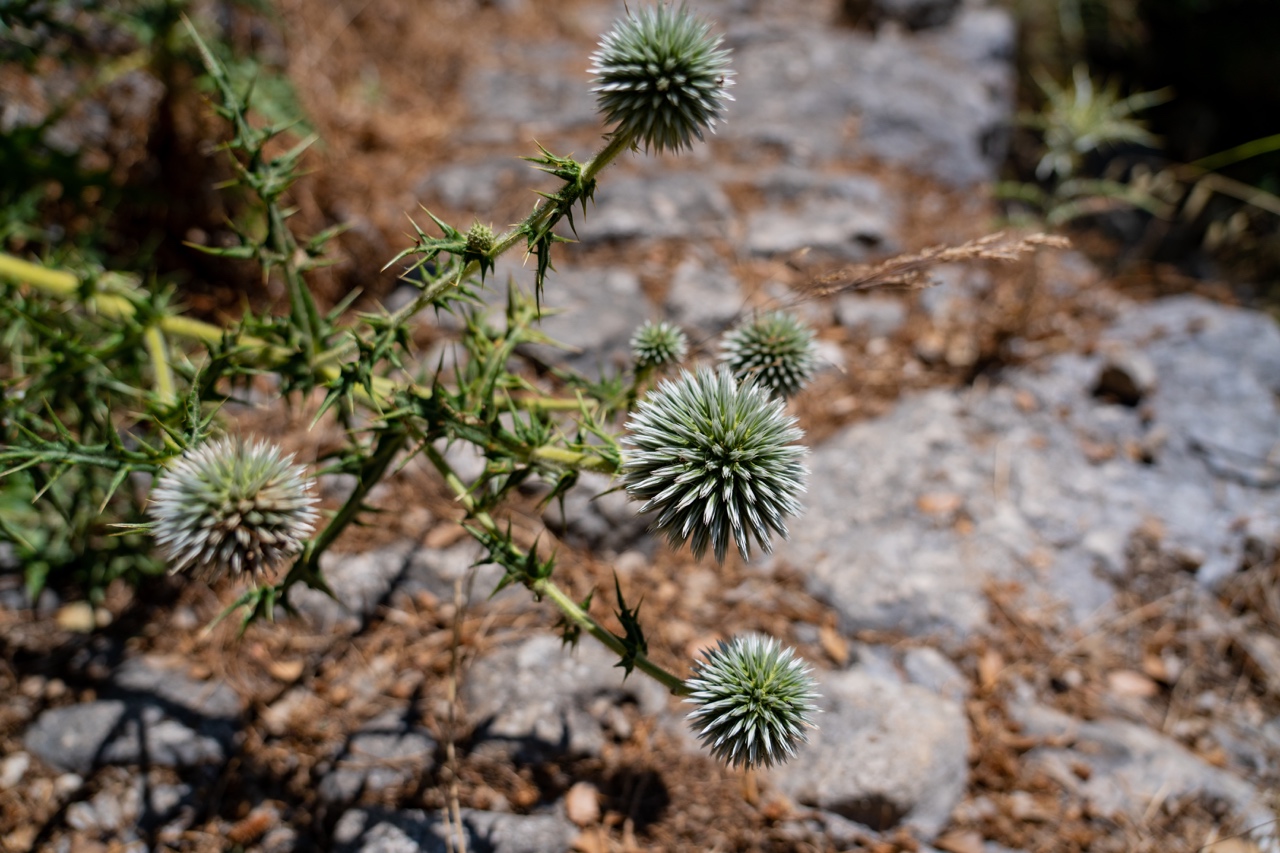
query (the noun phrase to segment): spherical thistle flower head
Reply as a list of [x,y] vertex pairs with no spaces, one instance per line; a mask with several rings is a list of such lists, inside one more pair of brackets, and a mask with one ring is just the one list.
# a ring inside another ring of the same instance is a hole
[[618,125],[616,130],[657,153],[691,147],[694,137],[702,141],[704,129],[714,131],[715,121],[723,118],[725,102],[733,99],[725,90],[733,83],[728,50],[719,48],[723,38],[710,36],[710,24],[693,16],[686,8],[660,4],[621,19],[602,39],[598,50],[591,56],[594,88],[607,123]]
[[664,381],[641,401],[627,427],[621,481],[630,498],[645,501],[639,512],[657,512],[652,528],[664,532],[673,548],[689,541],[694,556],[700,558],[710,543],[717,561],[722,563],[731,538],[744,558],[749,558],[751,538],[767,553],[771,552],[770,534],[787,535],[785,517],[799,513],[806,472],[802,460],[807,449],[794,443],[804,436],[782,404],[754,382],[738,383],[728,371],[703,368],[694,373],[684,370],[676,380]]
[[795,316],[785,311],[776,311],[759,316],[740,325],[727,334],[722,341],[719,360],[740,379],[753,377],[774,394],[785,399],[799,392],[816,372],[817,361],[813,330]]
[[651,369],[682,362],[688,352],[688,338],[679,327],[665,321],[658,322],[646,321],[633,335],[630,341],[630,348],[636,370]]
[[807,741],[807,732],[818,709],[814,703],[817,696],[809,666],[773,638],[748,634],[720,644],[695,665],[694,675],[685,683],[690,691],[684,701],[698,706],[687,716],[701,741],[719,760],[740,767],[772,766],[794,757],[798,745]]
[[200,577],[211,582],[224,572],[257,574],[266,572],[300,551],[313,530],[317,516],[311,481],[302,465],[294,465],[292,456],[283,456],[278,448],[263,441],[247,443],[238,438],[223,438],[188,451],[159,481],[151,493],[148,512],[154,523],[153,533],[173,572],[191,569]]

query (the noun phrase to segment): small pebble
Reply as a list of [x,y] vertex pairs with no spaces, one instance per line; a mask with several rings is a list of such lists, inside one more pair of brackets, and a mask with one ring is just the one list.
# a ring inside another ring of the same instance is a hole
[[566,794],[565,799],[566,814],[570,821],[581,827],[597,824],[600,818],[599,791],[589,782],[578,782],[573,785]]
[[0,790],[15,788],[21,781],[30,765],[31,760],[29,754],[25,752],[17,752],[0,761]]

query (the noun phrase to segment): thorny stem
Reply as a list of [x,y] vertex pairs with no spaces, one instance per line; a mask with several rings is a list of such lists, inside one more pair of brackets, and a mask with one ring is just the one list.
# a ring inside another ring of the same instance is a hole
[[168,358],[167,348],[162,332],[155,325],[147,327],[144,333],[144,341],[152,362],[153,369],[155,374],[156,392],[162,404],[167,406],[172,404],[176,399],[174,376]]
[[[82,282],[75,274],[61,270],[50,269],[0,252],[0,277],[18,283],[23,283],[54,297],[78,298]],[[214,346],[223,342],[224,331],[222,327],[184,316],[171,314],[159,316],[155,326],[160,332]],[[90,307],[106,318],[129,319],[136,315],[136,305],[124,296],[106,291],[93,293]],[[261,355],[270,363],[283,363],[292,355],[292,351],[254,336],[242,335],[236,341],[251,354]],[[390,401],[396,389],[395,383],[385,377],[373,377],[374,394],[370,396],[362,387],[357,387],[354,392],[366,403]],[[320,381],[331,382],[340,377],[341,371],[336,361],[321,353],[311,361]],[[430,396],[430,390],[414,386],[413,391],[420,395]]]
[[[548,577],[525,582],[536,596],[546,598],[556,605],[570,622],[593,636],[621,658],[629,653],[621,640],[606,629]],[[490,534],[496,536],[503,536],[496,522],[489,513],[478,508],[469,491],[448,462],[435,448],[428,444],[422,449],[470,517]],[[685,695],[688,691],[684,681],[651,660],[646,655],[637,653],[634,658],[634,666],[658,681],[674,695]],[[512,549],[521,556],[520,552],[513,544]]]
[[279,207],[273,203],[269,203],[273,249],[277,253],[287,281],[291,307],[296,325],[301,335],[304,352],[309,362],[319,365],[317,361],[317,335],[315,306],[303,280],[296,261],[297,248],[287,227]]
[[[455,274],[442,276],[425,287],[414,300],[393,314],[391,322],[396,323],[402,322],[427,307],[440,295],[459,282],[475,274],[479,269],[479,262],[472,260]],[[554,212],[555,206],[545,198],[526,219],[497,238],[489,254],[489,260],[495,260],[540,226]],[[630,135],[616,131],[608,135],[606,144],[584,168],[581,175],[582,183],[587,186],[599,173],[622,153],[633,146],[634,138]]]
[[[163,353],[161,332],[215,346],[223,340],[224,330],[218,326],[178,315],[163,315],[148,331],[147,344],[157,371],[157,389],[163,399],[172,401],[174,393],[172,372]],[[50,295],[73,298],[79,293],[80,281],[73,273],[47,268],[0,253],[0,277],[27,284]],[[531,450],[530,457],[562,466],[606,473],[613,473],[613,465],[605,458],[591,453],[568,450],[553,446],[543,446]],[[93,307],[104,316],[111,318],[132,318],[137,309],[130,300],[118,294],[99,292],[92,297]],[[283,362],[290,355],[289,350],[252,336],[241,336],[238,342],[251,351],[265,355],[271,361]],[[362,401],[369,404],[390,401],[397,385],[387,377],[373,377],[374,394],[371,398],[361,386],[354,391]],[[578,401],[547,400],[536,403],[540,407],[562,409],[577,408]],[[316,370],[322,380],[331,381],[341,376],[335,365],[317,366]],[[431,390],[414,385],[410,389],[419,396],[430,396]],[[150,339],[153,331],[157,341]]]
[[364,507],[364,500],[368,494],[380,481],[397,454],[407,441],[408,435],[403,432],[384,432],[378,439],[377,445],[370,457],[365,461],[359,473],[357,486],[325,528],[310,544],[303,558],[299,560],[284,582],[285,587],[297,579],[295,575],[300,572],[308,577],[319,577],[316,571],[319,555],[324,553],[350,523],[354,521]]

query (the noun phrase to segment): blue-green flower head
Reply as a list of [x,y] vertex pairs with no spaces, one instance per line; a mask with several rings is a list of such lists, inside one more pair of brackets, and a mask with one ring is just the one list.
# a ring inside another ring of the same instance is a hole
[[589,68],[606,122],[617,125],[617,132],[658,153],[691,147],[694,139],[703,140],[703,130],[714,130],[716,121],[723,118],[725,103],[733,98],[725,91],[733,82],[728,50],[719,48],[723,38],[710,35],[710,24],[692,15],[686,8],[661,4],[643,9],[620,20],[602,39]]
[[673,548],[688,542],[695,556],[700,558],[710,544],[718,562],[723,562],[729,542],[733,541],[743,558],[749,558],[752,539],[768,554],[773,533],[787,537],[785,518],[800,513],[799,497],[804,491],[806,449],[794,443],[804,436],[779,400],[755,382],[739,383],[728,371],[703,368],[694,373],[684,370],[677,379],[662,382],[641,401],[627,427],[621,481],[630,498],[644,502],[639,511],[656,513],[652,528],[663,532]]
[[682,362],[688,351],[688,339],[684,332],[674,324],[664,321],[659,322],[647,321],[634,334],[630,341],[630,345],[634,366],[638,370],[652,369]]
[[813,727],[813,717],[817,713],[815,685],[809,666],[772,638],[752,634],[722,642],[695,666],[694,676],[686,682],[689,692],[684,701],[697,707],[687,716],[704,746],[725,763],[748,768],[782,763],[794,756],[798,745],[807,741],[807,730]]
[[740,379],[751,377],[780,397],[786,398],[798,393],[816,373],[817,361],[813,330],[797,317],[785,311],[776,311],[756,317],[737,327],[725,336],[721,346],[720,361]]
[[300,553],[317,520],[312,482],[304,468],[271,444],[224,437],[189,451],[159,479],[151,494],[148,512],[153,521],[152,533],[174,572],[189,570],[211,582],[224,572],[257,574],[268,572],[290,557]]

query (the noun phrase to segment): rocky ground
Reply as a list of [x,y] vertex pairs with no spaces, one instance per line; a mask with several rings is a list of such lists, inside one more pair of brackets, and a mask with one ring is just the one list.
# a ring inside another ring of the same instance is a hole
[[[426,469],[412,462],[372,498],[388,514],[342,542],[325,567],[338,598],[297,594],[297,617],[249,628],[205,627],[238,590],[172,582],[140,595],[117,587],[99,612],[55,598],[26,603],[10,574],[1,575],[0,842],[8,850],[544,850],[1067,851],[1273,850],[1280,757],[1280,450],[1280,328],[1268,317],[1208,296],[1108,281],[1080,251],[1048,251],[1014,264],[944,264],[928,290],[811,297],[810,282],[846,265],[983,236],[998,226],[986,186],[998,172],[1012,115],[1014,27],[1006,13],[976,4],[882,3],[883,8],[933,8],[918,31],[891,20],[874,33],[840,25],[827,4],[723,0],[698,6],[723,26],[738,73],[730,119],[711,142],[680,158],[630,157],[608,174],[547,292],[549,333],[580,348],[569,361],[587,371],[621,358],[631,331],[647,316],[678,321],[709,356],[718,330],[752,308],[791,304],[819,329],[825,372],[794,404],[812,444],[807,510],[772,558],[718,568],[666,550],[607,483],[584,477],[561,513],[528,503],[511,516],[522,537],[554,537],[564,582],[579,599],[594,587],[601,616],[614,575],[647,617],[651,655],[678,671],[713,640],[758,630],[791,642],[816,668],[824,708],[811,744],[788,766],[748,775],[723,769],[697,749],[678,703],[640,675],[626,679],[597,645],[561,650],[551,609],[515,589],[488,598],[496,576],[455,523],[460,513]],[[300,193],[304,214],[350,221],[336,280],[360,278],[392,306],[404,293],[370,272],[404,245],[402,216],[422,203],[454,222],[516,220],[540,177],[517,159],[535,139],[558,153],[586,154],[600,135],[584,68],[592,45],[619,9],[583,0],[548,11],[533,2],[333,5],[328,16],[282,1],[289,69],[326,144]],[[308,411],[264,407],[233,411],[243,428],[275,436],[311,459],[334,436],[306,429]],[[450,331],[426,324],[420,338],[430,358]],[[333,506],[352,484],[331,476],[320,485]],[[497,272],[527,282],[529,273],[512,263]]]

